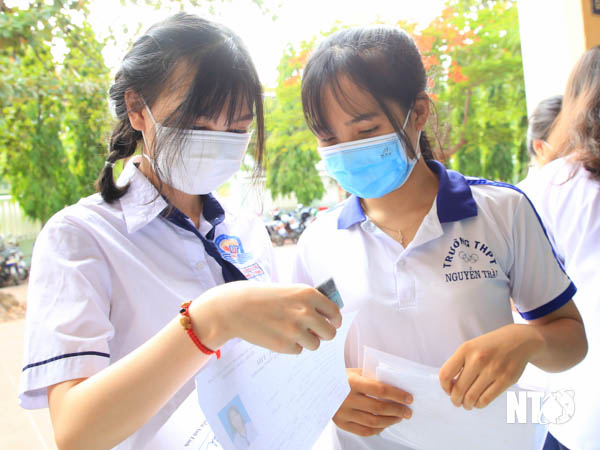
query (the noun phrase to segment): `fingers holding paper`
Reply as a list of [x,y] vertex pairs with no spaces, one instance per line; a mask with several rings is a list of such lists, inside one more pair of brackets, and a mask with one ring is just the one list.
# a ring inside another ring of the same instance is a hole
[[412,403],[412,395],[402,390],[366,377],[361,376],[362,369],[347,369],[349,385],[352,390],[333,418],[334,423],[341,429],[362,436],[371,436],[379,433],[389,426],[411,417],[412,412],[406,405]]
[[[335,337],[337,328],[341,326],[342,318],[338,307],[329,299],[312,287],[299,284],[294,285],[256,284],[245,282],[226,283],[203,294],[203,301],[195,304],[195,311],[205,310],[217,321],[215,338],[207,337],[207,344],[217,348],[228,340],[236,337],[279,353],[298,354],[305,348],[311,350],[319,348],[321,340],[330,340]],[[196,321],[199,325],[203,321]]]

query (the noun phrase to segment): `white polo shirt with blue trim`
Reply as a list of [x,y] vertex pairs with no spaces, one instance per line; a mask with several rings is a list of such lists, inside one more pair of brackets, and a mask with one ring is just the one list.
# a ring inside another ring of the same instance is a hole
[[[263,223],[258,218],[239,215],[224,209],[213,195],[204,196],[203,216],[197,234],[168,220],[165,214],[168,204],[131,161],[121,174],[118,185],[130,184],[128,191],[122,198],[111,204],[104,202],[99,193],[85,198],[59,212],[48,221],[36,240],[28,291],[24,363],[20,382],[19,397],[21,406],[30,409],[47,407],[47,387],[63,381],[91,376],[128,354],[152,337],[177,315],[182,301],[196,298],[208,289],[225,282],[222,266],[208,254],[202,239],[215,245],[220,256],[231,263],[249,279],[259,281],[276,281],[271,243]],[[115,448],[122,449],[141,449],[194,388],[193,380],[185,385],[147,424]],[[179,213],[178,218],[194,226],[190,219]]]
[[555,160],[536,170],[530,170],[528,177],[518,186],[530,197],[547,227],[550,239],[566,269],[579,288],[574,299],[582,317],[588,340],[588,353],[583,361],[565,372],[549,374],[549,392],[566,392],[573,400],[575,411],[572,417],[565,417],[549,426],[550,431],[563,445],[572,450],[600,450],[600,386],[597,380],[597,372],[600,367],[600,182],[592,177],[583,166],[566,156]]
[[[519,312],[527,320],[539,318],[561,307],[574,296],[576,289],[557,259],[539,217],[526,196],[512,185],[468,177],[446,169],[437,161],[428,161],[428,166],[440,180],[438,195],[412,241],[405,248],[381,230],[365,216],[358,198],[353,196],[311,224],[300,239],[293,276],[294,281],[317,285],[330,277],[334,278],[345,304],[343,312],[358,311],[346,343],[345,354],[347,367],[362,367],[364,346],[368,346],[431,366],[439,367],[466,341],[513,322],[510,301],[511,296]],[[378,436],[362,438],[336,428],[338,449],[399,449]]]

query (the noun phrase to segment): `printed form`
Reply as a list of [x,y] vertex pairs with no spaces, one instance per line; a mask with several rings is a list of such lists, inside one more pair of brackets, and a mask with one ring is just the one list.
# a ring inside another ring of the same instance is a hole
[[347,379],[344,358],[344,342],[356,313],[344,315],[342,325],[333,341],[322,341],[319,349],[313,352],[305,350],[299,355],[284,355],[238,340],[228,343],[222,350],[222,357],[207,364],[195,377],[197,390],[191,395],[196,397],[196,401],[186,400],[157,434],[150,448],[157,449],[164,443],[163,448],[186,448],[198,450],[222,449],[227,450],[252,449],[269,450],[310,450],[350,391]]

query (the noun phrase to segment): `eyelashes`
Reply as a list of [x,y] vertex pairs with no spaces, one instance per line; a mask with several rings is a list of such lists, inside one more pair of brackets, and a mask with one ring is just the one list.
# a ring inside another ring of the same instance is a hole
[[[194,126],[190,128],[192,129],[190,130],[205,131],[215,131],[205,126]],[[248,130],[244,129],[228,129],[227,132],[230,132],[239,134],[243,134],[248,133]]]
[[[381,128],[377,125],[370,128],[363,130],[359,130],[358,133],[361,137],[364,136],[368,135],[377,131]],[[337,138],[334,136],[331,136],[327,137],[318,137],[319,140],[324,143],[328,143],[332,142]]]
[[378,130],[379,128],[379,126],[374,126],[374,127],[364,130],[359,131],[359,134],[363,135],[365,134],[369,134]]

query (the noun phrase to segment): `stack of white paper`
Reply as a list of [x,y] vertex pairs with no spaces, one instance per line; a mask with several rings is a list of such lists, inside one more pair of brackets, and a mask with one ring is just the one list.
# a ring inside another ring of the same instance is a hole
[[[506,450],[531,450],[540,448],[546,433],[545,427],[531,422],[525,423],[507,423],[507,407],[506,392],[500,396],[485,408],[468,411],[461,407],[455,407],[441,387],[438,376],[439,369],[421,364],[366,347],[364,355],[364,375],[405,390],[413,395],[414,400],[410,407],[413,412],[412,417],[382,431],[382,437],[417,450],[445,449],[450,450]],[[520,387],[513,387],[512,390],[527,391]]]

